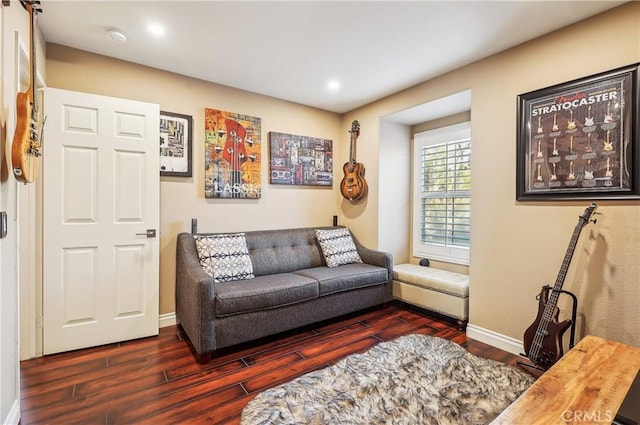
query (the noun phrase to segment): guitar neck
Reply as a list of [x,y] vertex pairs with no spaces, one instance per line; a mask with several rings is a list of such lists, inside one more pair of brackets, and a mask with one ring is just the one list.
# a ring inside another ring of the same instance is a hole
[[356,145],[355,140],[352,140],[351,147],[350,152],[351,150],[350,157],[350,162],[354,164],[355,164],[356,160],[356,151],[355,153]]
[[349,164],[353,165],[356,162],[355,157],[355,143],[356,143],[355,139],[356,137],[352,131],[351,135],[350,146],[349,160]]
[[574,231],[562,263],[554,285],[554,293],[557,293],[558,290],[562,289],[570,263],[574,254],[581,231],[585,223],[579,222]]
[[29,2],[22,3],[29,13],[30,17],[30,29],[29,33],[30,55],[29,59],[30,63],[30,73],[29,86],[27,90],[30,102],[33,106],[34,114],[37,109],[35,104],[36,100],[36,58],[37,54],[35,44],[35,21],[36,11],[33,4]]
[[349,169],[350,173],[353,169],[353,166],[356,162],[356,141],[359,135],[359,124],[357,120],[352,121],[352,127],[350,131],[349,131],[351,136],[350,141],[349,165]]

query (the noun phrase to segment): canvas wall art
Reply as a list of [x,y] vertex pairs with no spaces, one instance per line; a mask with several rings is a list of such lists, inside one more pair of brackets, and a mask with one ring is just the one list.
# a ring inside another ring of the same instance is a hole
[[205,113],[205,198],[224,198],[257,199],[261,197],[261,118],[206,108]]
[[333,177],[333,161],[332,140],[274,132],[269,132],[270,152],[270,183],[273,184],[321,186],[332,187]]

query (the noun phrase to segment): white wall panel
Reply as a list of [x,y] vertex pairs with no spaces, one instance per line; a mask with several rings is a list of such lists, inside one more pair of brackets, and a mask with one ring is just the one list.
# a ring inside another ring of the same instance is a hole
[[63,250],[62,289],[64,326],[83,324],[95,322],[96,318],[96,303],[100,301],[94,297],[97,280],[96,263],[97,247],[84,247],[80,248],[68,248]]
[[98,173],[97,156],[97,150],[78,147],[65,147],[62,148],[63,156],[62,160],[63,180],[62,190],[64,191],[63,210],[63,217],[64,223],[97,223],[97,218],[96,214],[98,206],[97,187],[97,177]]

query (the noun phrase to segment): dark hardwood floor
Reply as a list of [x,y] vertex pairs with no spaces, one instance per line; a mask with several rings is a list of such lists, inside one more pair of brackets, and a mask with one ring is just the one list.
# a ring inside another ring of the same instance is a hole
[[225,351],[203,366],[195,361],[189,346],[176,326],[162,328],[158,336],[28,360],[21,363],[21,424],[156,424],[197,424],[201,423],[238,424],[242,409],[257,393],[310,371],[328,366],[352,353],[363,352],[379,342],[390,340],[405,334],[418,333],[441,337],[457,342],[474,354],[514,365],[518,357],[468,338],[451,323],[398,303],[394,303],[384,309],[377,309],[346,317]]

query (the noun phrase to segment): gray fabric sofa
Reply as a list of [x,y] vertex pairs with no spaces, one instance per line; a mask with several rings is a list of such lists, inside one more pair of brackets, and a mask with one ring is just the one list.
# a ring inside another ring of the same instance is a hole
[[[313,228],[296,228],[245,232],[247,246],[253,267],[254,278],[224,282],[214,282],[213,278],[202,269],[192,233],[178,234],[176,260],[176,314],[179,323],[191,342],[199,362],[208,362],[215,350],[307,325],[392,301],[392,255],[366,248],[353,237],[354,243],[363,262],[332,267],[327,267]],[[316,229],[335,229],[330,226]]]

